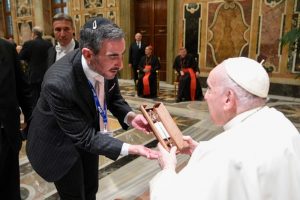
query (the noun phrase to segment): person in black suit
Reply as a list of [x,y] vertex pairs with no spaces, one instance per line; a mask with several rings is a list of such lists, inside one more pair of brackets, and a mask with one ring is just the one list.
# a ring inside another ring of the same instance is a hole
[[[34,170],[47,181],[54,182],[61,199],[83,199],[87,200],[94,199],[98,188],[98,166],[99,154],[115,160],[121,155],[134,154],[144,156],[150,159],[157,159],[158,153],[141,145],[130,145],[107,135],[105,119],[107,119],[106,108],[117,118],[122,127],[126,129],[131,126],[143,131],[148,131],[150,127],[145,118],[140,114],[135,114],[120,94],[117,74],[123,67],[122,61],[125,50],[124,32],[118,27],[106,18],[95,18],[88,21],[80,31],[80,48],[69,53],[58,61],[46,72],[42,87],[41,95],[33,114],[29,127],[27,144],[26,148],[28,157]],[[101,98],[97,98],[96,93],[97,82],[94,78],[104,79],[105,100],[101,104]],[[104,125],[99,125],[99,119]]]
[[145,55],[145,52],[146,44],[142,42],[142,34],[140,33],[136,33],[135,36],[135,42],[132,43],[129,48],[129,66],[132,70],[133,77],[134,81],[135,86],[138,79],[138,71],[137,73],[139,63],[141,58]]
[[203,100],[203,96],[202,89],[200,84],[200,80],[198,80],[200,77],[200,72],[194,57],[190,54],[188,54],[186,48],[182,47],[179,50],[179,54],[175,59],[173,66],[174,70],[176,70],[178,75],[177,80],[178,78],[179,84],[176,102],[185,101]]
[[25,92],[28,91],[24,76],[21,70],[16,50],[13,44],[5,40],[0,38],[0,98],[0,170],[0,195],[1,199],[20,200],[20,184],[19,161],[19,153],[21,146],[20,121],[20,105],[25,115],[25,119],[29,117],[30,113],[30,96]]
[[48,50],[48,68],[50,68],[52,64],[61,58],[68,53],[74,50],[75,49],[79,48],[79,43],[75,40],[73,39],[74,31],[74,25],[72,17],[64,13],[58,13],[53,17],[52,24],[55,39],[57,43],[56,46],[53,47]]
[[30,40],[24,43],[22,48],[19,54],[20,60],[21,60],[25,61],[28,65],[28,82],[30,86],[31,91],[32,103],[32,107],[34,107],[35,106],[40,94],[41,88],[41,84],[43,80],[44,75],[47,69],[48,50],[52,45],[49,41],[45,40],[42,39],[43,31],[40,27],[37,26],[32,29],[32,36],[33,40]]

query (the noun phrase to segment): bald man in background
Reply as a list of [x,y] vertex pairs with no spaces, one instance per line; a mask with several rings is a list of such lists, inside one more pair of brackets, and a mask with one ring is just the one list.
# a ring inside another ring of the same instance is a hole
[[138,74],[137,69],[138,71],[138,65],[141,59],[145,54],[146,43],[142,42],[142,34],[140,33],[136,33],[135,36],[135,41],[131,43],[131,44],[129,47],[129,67],[132,68],[132,72],[135,86],[138,79]]
[[30,86],[31,95],[32,101],[32,106],[33,108],[36,104],[38,99],[41,91],[41,84],[43,80],[44,75],[47,69],[47,67],[48,49],[53,46],[52,45],[49,41],[45,40],[42,38],[43,34],[43,30],[40,26],[35,26],[32,30],[32,40],[25,42],[19,54],[20,59],[24,61],[28,64],[28,82]]
[[229,200],[248,200],[283,199],[296,200],[300,199],[300,139],[299,132],[291,122],[279,111],[266,105],[269,88],[269,77],[261,64],[251,59],[243,57],[226,59],[211,71],[207,80],[208,88],[205,95],[211,119],[216,125],[223,126],[224,132],[208,141],[196,142],[186,135],[184,139],[189,143],[189,147],[180,153],[192,155],[187,166],[176,174],[176,146],[168,152],[158,145],[162,155],[158,159],[162,170],[150,181],[151,199],[174,199]]

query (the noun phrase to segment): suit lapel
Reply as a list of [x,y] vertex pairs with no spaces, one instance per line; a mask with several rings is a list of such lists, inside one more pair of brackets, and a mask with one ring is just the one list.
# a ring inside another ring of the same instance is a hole
[[79,50],[74,50],[77,51],[73,64],[74,74],[76,82],[75,83],[78,88],[79,94],[84,101],[87,105],[94,116],[96,115],[96,111],[95,104],[93,97],[92,92],[89,86],[88,81],[84,73],[81,62],[81,55],[82,55]]
[[55,62],[56,58],[56,53],[55,46],[50,48],[49,47],[48,54],[48,68]]
[[4,62],[4,59],[7,51],[5,50],[4,45],[5,47],[4,43],[0,40],[0,64]]

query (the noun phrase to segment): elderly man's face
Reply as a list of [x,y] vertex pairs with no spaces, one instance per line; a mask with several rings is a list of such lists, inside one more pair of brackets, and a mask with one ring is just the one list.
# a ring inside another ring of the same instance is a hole
[[141,41],[142,39],[142,35],[139,33],[138,32],[135,36],[135,40],[137,41]]
[[145,53],[148,57],[149,56],[152,54],[152,48],[150,47],[146,47],[145,49]]
[[207,102],[210,115],[211,118],[213,122],[217,125],[223,125],[228,121],[227,114],[224,109],[226,98],[225,91],[224,93],[224,88],[222,85],[222,81],[223,83],[221,76],[223,72],[221,71],[219,66],[216,67],[216,68],[211,71],[208,77],[207,82],[208,86],[207,90],[205,94],[205,99]]
[[117,40],[106,40],[102,43],[102,47],[97,55],[93,55],[90,64],[92,66],[93,70],[100,74],[101,75],[106,79],[113,79],[117,74],[117,72],[123,68],[123,55],[125,51],[125,41],[124,39],[121,39]]
[[70,21],[64,20],[58,20],[53,22],[53,27],[55,38],[59,43],[62,46],[67,46],[71,41],[73,37],[74,30]]

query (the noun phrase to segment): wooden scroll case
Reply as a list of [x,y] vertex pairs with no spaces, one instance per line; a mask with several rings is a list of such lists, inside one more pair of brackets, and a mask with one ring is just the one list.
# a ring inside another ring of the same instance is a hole
[[173,119],[170,115],[168,111],[163,104],[164,103],[157,103],[151,108],[145,108],[148,106],[144,105],[140,105],[140,109],[146,119],[150,125],[153,132],[155,136],[164,148],[169,151],[171,147],[176,146],[179,151],[183,149],[184,147],[184,143],[181,132],[177,126]]

